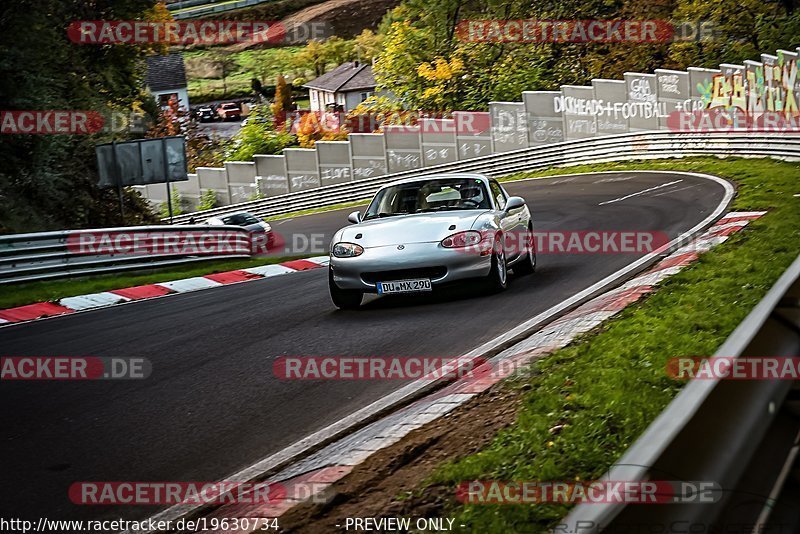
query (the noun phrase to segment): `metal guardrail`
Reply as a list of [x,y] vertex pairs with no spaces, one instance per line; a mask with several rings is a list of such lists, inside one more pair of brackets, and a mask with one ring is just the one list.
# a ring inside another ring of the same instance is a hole
[[[795,479],[789,475],[800,450],[800,413],[798,409],[797,380],[728,380],[696,379],[689,383],[604,476],[604,480],[621,481],[671,480],[715,482],[721,490],[714,502],[646,505],[604,504],[586,504],[576,507],[559,526],[565,532],[733,532],[724,526],[734,523],[740,532],[799,532],[800,514],[795,501],[800,486],[795,465]],[[717,350],[715,357],[798,357],[800,349],[800,262],[799,256],[760,302]],[[793,485],[786,505],[793,510],[792,517],[772,512],[787,511],[779,505],[781,492],[787,484]],[[677,524],[683,530],[669,530]]]
[[166,6],[169,11],[176,11],[192,7],[210,5],[212,5],[224,0],[179,0]]
[[250,201],[174,217],[173,221],[180,224],[188,223],[190,218],[199,214],[206,217],[237,211],[247,211],[264,218],[300,210],[317,208],[335,204],[368,199],[384,184],[399,179],[416,175],[445,172],[476,172],[498,177],[524,171],[553,167],[636,159],[648,159],[702,155],[770,157],[788,159],[800,159],[800,134],[769,134],[754,132],[734,133],[680,134],[665,132],[647,132],[561,142],[549,145],[490,155],[350,182]]
[[91,274],[101,274],[127,270],[167,266],[210,259],[249,257],[251,249],[251,237],[247,231],[237,226],[219,226],[194,225],[190,226],[146,226],[32,233],[0,236],[0,284]]
[[[177,20],[199,17],[211,14],[224,12],[251,6],[267,2],[276,1],[274,0],[241,0],[234,2],[229,2],[221,0],[218,4],[212,4],[205,7],[198,7],[194,9],[189,9],[190,6],[186,5],[174,8],[173,18]],[[209,1],[192,3],[192,5],[208,4]],[[188,11],[177,11],[186,8]]]
[[[503,176],[518,172],[552,167],[635,159],[645,159],[699,155],[771,157],[789,159],[800,159],[800,135],[770,135],[757,133],[725,134],[675,134],[663,132],[652,132],[570,141],[471,159],[277,196],[174,217],[173,221],[181,224],[181,232],[209,230],[208,226],[187,226],[199,213],[206,217],[242,210],[264,217],[370,198],[379,187],[388,182],[405,177],[436,172],[479,172],[494,176]],[[161,254],[75,254],[67,248],[67,239],[82,232],[97,232],[102,230],[85,230],[36,233],[0,237],[0,284],[77,275],[100,274],[129,269],[165,266],[221,256]],[[102,229],[103,232],[140,232],[176,230],[169,226]],[[230,231],[246,233],[239,227],[214,227],[215,231],[226,228]],[[250,255],[243,251],[237,258]]]

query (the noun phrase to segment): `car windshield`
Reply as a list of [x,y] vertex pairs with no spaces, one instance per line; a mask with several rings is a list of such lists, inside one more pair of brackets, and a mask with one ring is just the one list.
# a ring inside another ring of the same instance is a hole
[[248,213],[240,213],[223,217],[222,220],[224,224],[229,225],[245,226],[246,225],[256,224],[260,222],[256,217]]
[[427,212],[470,209],[487,209],[491,208],[484,183],[481,179],[463,178],[433,178],[388,187],[379,191],[369,206],[365,214],[365,220],[381,217]]

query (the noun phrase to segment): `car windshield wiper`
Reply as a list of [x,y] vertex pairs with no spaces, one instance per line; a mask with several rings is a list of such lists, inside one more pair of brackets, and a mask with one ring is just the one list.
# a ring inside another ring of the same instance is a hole
[[419,213],[432,212],[447,210],[452,209],[451,207],[447,206],[440,206],[436,207],[426,208],[415,211],[415,213]]
[[367,220],[375,218],[381,218],[394,216],[401,215],[405,215],[409,213],[407,212],[382,212],[376,214],[365,217],[364,220]]
[[438,211],[459,210],[466,210],[479,209],[474,207],[468,206],[437,206],[437,207],[421,209],[416,211],[415,213],[434,212]]

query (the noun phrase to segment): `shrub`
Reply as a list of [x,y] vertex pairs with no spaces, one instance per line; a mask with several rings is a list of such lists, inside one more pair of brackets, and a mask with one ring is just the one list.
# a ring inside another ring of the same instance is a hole
[[198,209],[199,211],[212,209],[219,206],[216,190],[209,189],[202,193],[199,200]]
[[[184,213],[185,201],[181,194],[174,185],[171,190],[170,196],[172,207],[172,215],[176,216]],[[165,202],[160,205],[160,214],[162,218],[170,217],[169,208],[169,202]]]

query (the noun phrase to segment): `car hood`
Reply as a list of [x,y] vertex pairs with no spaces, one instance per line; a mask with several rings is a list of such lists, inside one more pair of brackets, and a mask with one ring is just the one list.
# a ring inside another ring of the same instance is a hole
[[473,210],[451,211],[394,216],[371,220],[344,228],[341,232],[340,241],[356,243],[366,248],[400,244],[431,242],[438,242],[455,233],[471,229],[476,219],[488,210]]

